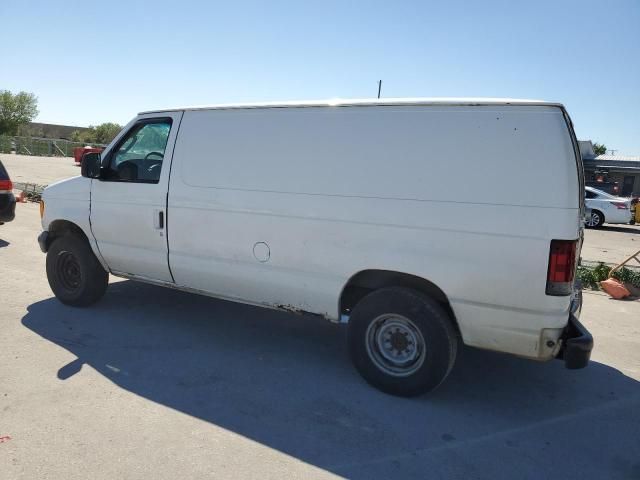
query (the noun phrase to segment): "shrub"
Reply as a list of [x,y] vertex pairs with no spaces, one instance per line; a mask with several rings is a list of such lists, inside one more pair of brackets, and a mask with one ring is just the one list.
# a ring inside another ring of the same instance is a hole
[[598,282],[605,280],[608,278],[611,268],[605,265],[605,264],[601,262],[593,269],[593,273],[595,281]]
[[579,266],[577,270],[577,278],[582,282],[583,288],[587,288],[596,289],[598,288],[598,284],[593,273],[593,269],[587,268],[589,267]]
[[[582,283],[584,288],[599,289],[599,282],[607,279],[612,268],[601,262],[595,267],[579,266],[577,270],[577,277]],[[622,282],[640,288],[640,271],[622,267],[621,269],[613,273],[613,277]]]
[[621,281],[621,282],[630,284],[640,289],[640,272],[636,271],[624,267],[617,271],[613,273],[613,277]]

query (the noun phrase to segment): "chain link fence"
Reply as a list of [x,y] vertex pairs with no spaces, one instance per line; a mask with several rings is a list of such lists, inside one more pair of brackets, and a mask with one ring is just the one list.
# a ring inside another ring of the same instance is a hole
[[[86,146],[87,143],[67,141],[69,140],[31,137],[10,136],[0,135],[0,153],[13,153],[25,155],[45,156],[73,157],[73,148]],[[93,147],[104,147],[107,145],[99,144],[92,144]]]

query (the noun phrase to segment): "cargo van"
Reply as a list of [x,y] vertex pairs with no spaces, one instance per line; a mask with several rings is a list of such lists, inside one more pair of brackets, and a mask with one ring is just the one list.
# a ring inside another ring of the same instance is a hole
[[562,358],[568,368],[586,367],[594,341],[578,320],[582,297],[573,285],[583,237],[584,181],[577,143],[569,117],[561,104],[526,100],[486,99],[388,99],[245,105],[226,105],[146,111],[134,118],[102,153],[86,153],[81,176],[50,185],[43,193],[41,249],[47,253],[46,272],[54,295],[65,304],[84,307],[99,301],[108,286],[108,274],[219,298],[299,313],[302,322],[310,313],[347,326],[349,349],[355,367],[370,384],[390,394],[409,396],[434,390],[447,377],[463,344],[538,360]]

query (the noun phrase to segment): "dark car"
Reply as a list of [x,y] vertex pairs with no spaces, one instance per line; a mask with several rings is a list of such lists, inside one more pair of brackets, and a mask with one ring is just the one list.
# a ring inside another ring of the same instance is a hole
[[16,200],[13,194],[13,185],[6,170],[0,160],[0,225],[13,220],[15,216],[15,208]]

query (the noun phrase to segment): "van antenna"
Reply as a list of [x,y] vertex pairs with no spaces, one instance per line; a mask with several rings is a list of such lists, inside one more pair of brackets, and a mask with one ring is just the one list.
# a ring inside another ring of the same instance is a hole
[[381,90],[382,80],[379,80],[378,83],[378,93],[377,98],[379,99],[381,94]]

